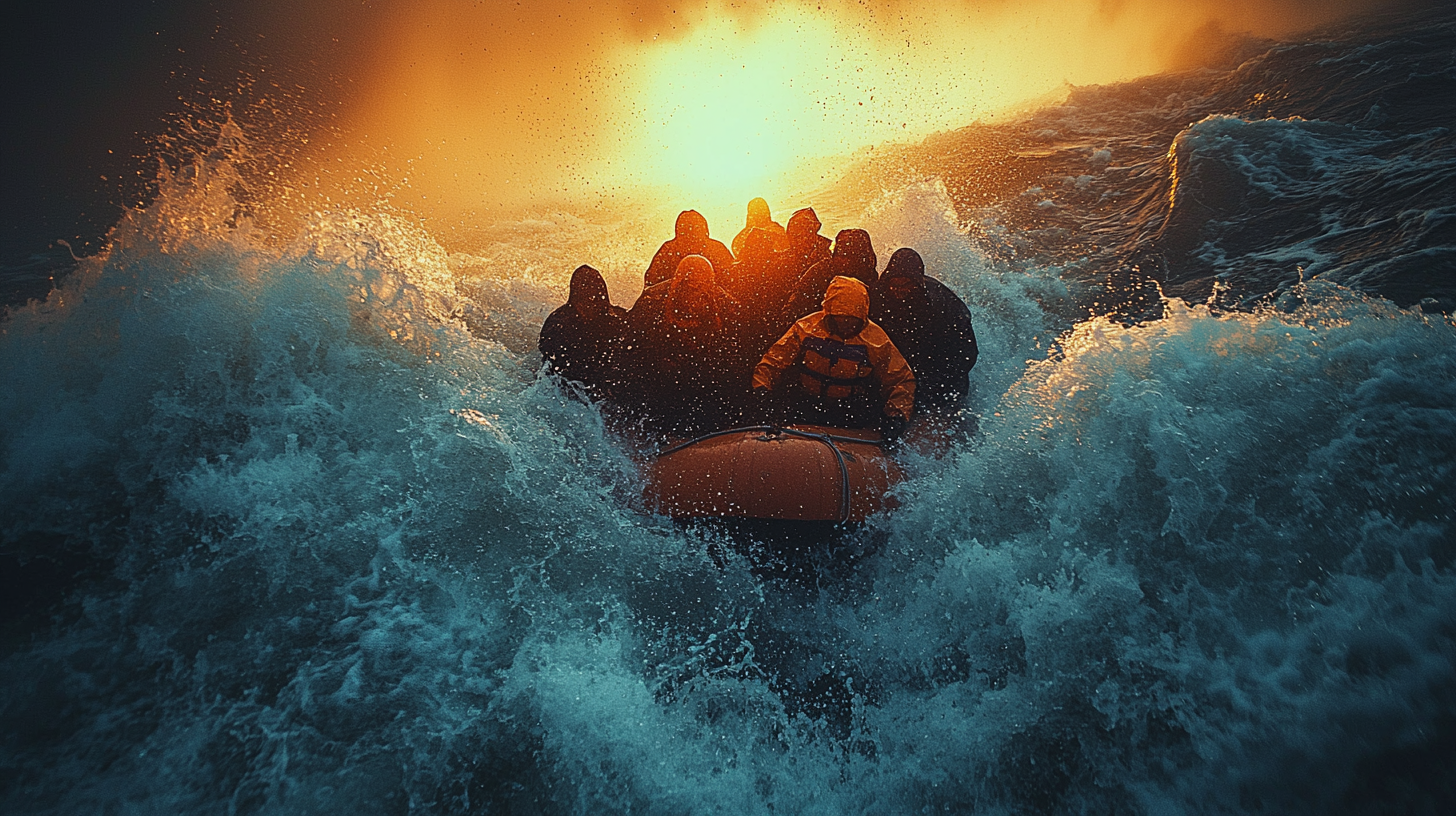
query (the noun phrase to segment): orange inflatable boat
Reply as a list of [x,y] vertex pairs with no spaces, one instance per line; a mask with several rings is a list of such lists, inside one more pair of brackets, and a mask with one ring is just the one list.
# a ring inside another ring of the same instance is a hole
[[753,426],[714,432],[667,448],[645,465],[646,499],[652,509],[678,519],[717,518],[856,523],[895,505],[888,491],[904,477],[900,469],[884,451],[880,435],[872,431],[841,429],[807,425],[793,425],[785,427]]

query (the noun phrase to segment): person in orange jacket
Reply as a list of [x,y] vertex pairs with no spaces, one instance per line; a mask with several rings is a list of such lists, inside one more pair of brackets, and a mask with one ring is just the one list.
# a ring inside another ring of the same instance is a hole
[[864,428],[879,426],[890,440],[902,433],[910,418],[914,407],[915,377],[908,364],[882,329],[868,320],[869,304],[867,288],[858,280],[838,275],[829,283],[821,310],[798,320],[760,360],[752,377],[755,400],[761,407],[768,404],[774,391],[783,389],[794,420],[839,427]]

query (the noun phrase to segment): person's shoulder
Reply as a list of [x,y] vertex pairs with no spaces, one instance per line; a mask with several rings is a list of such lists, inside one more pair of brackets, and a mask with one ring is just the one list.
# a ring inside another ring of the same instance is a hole
[[675,270],[677,262],[686,254],[682,251],[682,246],[678,238],[674,237],[662,243],[655,253],[648,268],[665,266],[669,276]]
[[894,345],[884,330],[875,321],[869,320],[857,336],[869,345],[877,346]]
[[800,276],[798,280],[801,285],[813,283],[822,279],[823,284],[826,288],[834,273],[833,257],[824,257],[810,256],[811,261]]
[[947,315],[953,315],[962,320],[969,321],[970,317],[969,309],[964,300],[952,289],[940,281],[926,277],[928,299],[934,306],[938,312]]
[[958,295],[947,285],[943,282],[926,274],[924,278],[926,290],[934,297],[945,299],[953,299],[958,302],[963,302],[963,299]]
[[748,236],[752,229],[751,227],[745,227],[736,234],[731,242],[731,250],[735,257],[745,249]]
[[[732,261],[734,257],[733,253],[721,240],[710,238],[706,241],[705,252],[711,252],[719,256],[720,259],[724,259],[728,261]],[[709,255],[709,260],[714,261],[713,257]]]
[[821,309],[796,319],[792,326],[792,330],[800,330],[807,333],[824,332],[828,330],[825,328],[824,319],[825,315]]
[[551,356],[562,352],[564,346],[569,345],[576,334],[573,324],[575,315],[574,309],[568,304],[557,308],[544,321],[538,335],[538,349],[544,354]]
[[569,302],[554,309],[548,316],[543,324],[543,331],[548,327],[553,327],[568,320],[575,315],[575,310]]
[[665,298],[670,290],[671,284],[671,280],[666,280],[648,286],[644,288],[636,302],[638,304],[658,298]]
[[661,310],[666,302],[671,282],[664,281],[645,288],[627,313],[629,319],[635,318],[643,314]]

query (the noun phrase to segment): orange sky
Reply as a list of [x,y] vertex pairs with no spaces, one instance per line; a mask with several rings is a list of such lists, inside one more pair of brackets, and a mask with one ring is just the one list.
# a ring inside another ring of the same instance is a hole
[[1349,2],[1234,0],[1169,3],[1149,0],[967,0],[937,4],[883,0],[780,0],[776,2],[476,2],[418,0],[374,13],[353,69],[354,100],[342,121],[344,164],[372,161],[389,169],[397,203],[416,210],[443,231],[536,203],[581,198],[612,201],[623,189],[649,187],[714,216],[720,210],[741,219],[742,202],[756,194],[776,198],[806,187],[806,174],[832,175],[837,165],[814,159],[848,154],[866,145],[909,140],[991,116],[1011,105],[1074,85],[1110,83],[1189,63],[1199,55],[1189,38],[1212,21],[1223,30],[1277,36],[1334,18],[1357,6]]

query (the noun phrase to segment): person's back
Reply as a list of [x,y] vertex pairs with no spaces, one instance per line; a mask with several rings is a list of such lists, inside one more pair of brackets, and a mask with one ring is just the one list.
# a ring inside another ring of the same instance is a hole
[[748,236],[753,229],[762,229],[769,233],[773,241],[771,251],[780,251],[788,247],[786,228],[772,219],[770,207],[764,198],[755,198],[748,203],[745,227],[735,236],[731,243],[731,249],[735,259],[741,260],[747,250]]
[[775,254],[770,274],[772,288],[783,295],[777,306],[777,329],[780,333],[790,325],[797,316],[785,316],[789,300],[793,297],[796,284],[808,269],[818,263],[831,257],[830,239],[818,234],[821,223],[811,207],[797,210],[790,218],[787,229],[789,247]]
[[738,411],[746,394],[746,369],[737,335],[739,318],[737,304],[716,282],[716,273],[705,257],[695,255],[684,258],[673,278],[646,291],[630,316],[636,392],[649,425],[672,434],[695,433],[723,426]]
[[757,403],[765,403],[776,390],[783,393],[791,419],[841,427],[882,427],[891,438],[904,429],[913,411],[917,377],[885,332],[868,318],[868,293],[862,282],[852,278],[836,277],[827,288],[821,310],[799,320],[767,351],[754,370],[753,383]]
[[835,276],[851,277],[861,281],[868,289],[872,289],[877,281],[876,265],[877,261],[868,233],[861,229],[845,229],[837,234],[831,256],[814,264],[805,271],[795,283],[794,290],[785,307],[784,319],[789,322],[817,311],[829,284]]
[[754,362],[784,330],[780,322],[783,304],[789,292],[775,273],[776,256],[774,250],[775,240],[771,232],[754,228],[744,242],[743,254],[735,265],[733,275],[726,289],[739,305],[742,318],[740,326],[742,340],[746,351]]
[[682,260],[690,255],[701,255],[711,263],[719,277],[726,280],[734,263],[734,256],[724,244],[710,237],[708,223],[705,217],[692,209],[679,214],[675,223],[675,237],[660,246],[644,275],[644,288],[648,288],[672,278]]
[[828,238],[818,234],[822,224],[812,208],[804,208],[797,211],[790,217],[786,232],[788,247],[778,253],[781,274],[788,280],[795,281],[812,265],[831,256],[831,242]]
[[937,411],[954,411],[962,407],[969,391],[969,373],[977,361],[978,349],[969,311],[964,302],[941,282],[925,274],[923,261],[915,250],[903,247],[894,253],[871,298],[871,318],[881,325],[904,355],[917,375],[917,406]]
[[598,270],[583,264],[573,272],[567,303],[552,312],[543,325],[538,342],[538,348],[551,370],[566,379],[580,382],[593,396],[606,397],[614,395],[619,382],[618,367],[621,360],[621,347],[626,331],[625,309],[611,305],[606,283]]

